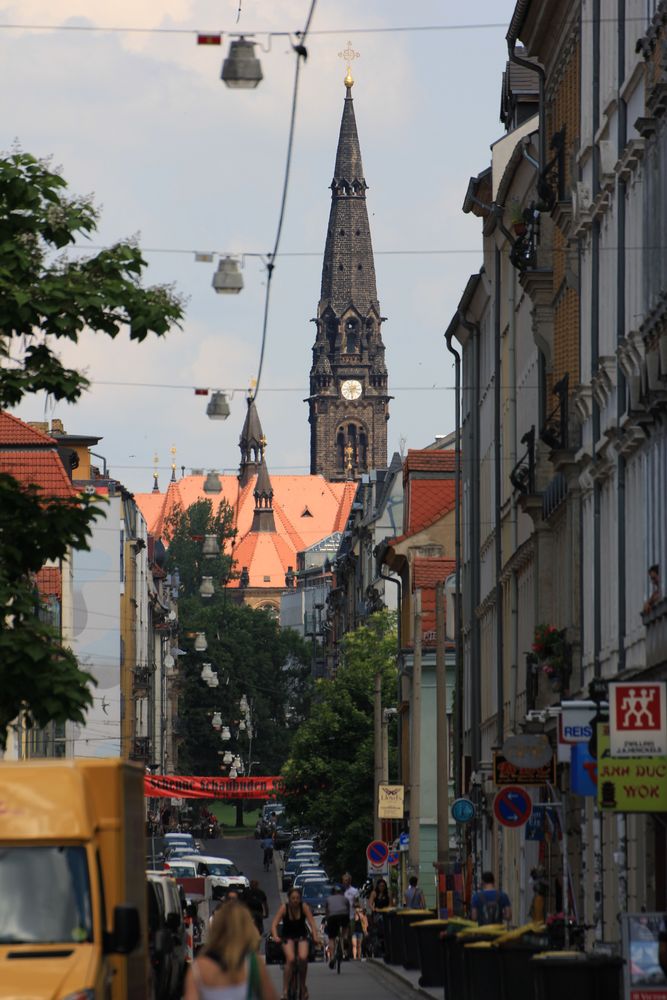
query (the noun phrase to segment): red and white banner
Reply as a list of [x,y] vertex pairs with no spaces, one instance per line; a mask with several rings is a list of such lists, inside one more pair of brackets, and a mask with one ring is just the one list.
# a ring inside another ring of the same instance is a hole
[[202,776],[176,776],[152,775],[146,774],[145,779],[145,797],[161,797],[211,799],[264,799],[271,798],[282,792],[283,788],[282,778],[278,776],[268,776],[225,778]]
[[610,747],[611,757],[650,757],[667,755],[667,690],[664,682],[635,680],[627,682],[614,682],[609,684],[609,715]]

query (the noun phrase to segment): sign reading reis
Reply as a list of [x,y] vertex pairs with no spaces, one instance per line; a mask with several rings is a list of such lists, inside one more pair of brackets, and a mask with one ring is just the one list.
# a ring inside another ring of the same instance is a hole
[[667,689],[664,682],[638,681],[609,684],[609,711],[610,749],[612,758],[667,756]]

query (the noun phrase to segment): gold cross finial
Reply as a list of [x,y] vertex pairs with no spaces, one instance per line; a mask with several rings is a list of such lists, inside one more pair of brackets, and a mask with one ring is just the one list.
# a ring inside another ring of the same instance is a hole
[[348,40],[347,47],[338,54],[340,58],[344,59],[347,64],[347,73],[344,82],[345,85],[348,90],[353,86],[354,82],[351,71],[351,64],[353,60],[360,57],[360,53],[353,49],[351,41]]
[[171,471],[172,469],[171,481],[174,482],[176,481],[176,466],[175,457],[177,452],[176,445],[171,445],[170,452],[172,456]]

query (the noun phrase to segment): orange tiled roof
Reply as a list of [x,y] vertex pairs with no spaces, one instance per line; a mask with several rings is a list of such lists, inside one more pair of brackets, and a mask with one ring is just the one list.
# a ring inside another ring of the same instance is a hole
[[404,464],[404,479],[408,478],[409,472],[422,471],[454,472],[456,465],[456,451],[449,449],[439,450],[409,449]]
[[455,504],[455,483],[453,479],[448,480],[438,479],[421,480],[417,479],[409,482],[409,520],[407,534],[411,535],[423,530],[438,520],[446,513],[453,509]]
[[44,595],[54,595],[60,600],[62,596],[62,580],[60,568],[55,567],[44,567],[36,574],[35,581],[39,592]]
[[[450,558],[436,557],[418,557],[414,559],[412,580],[413,590],[422,589],[422,644],[427,647],[435,645],[436,637],[436,583],[443,582],[455,571],[456,561]],[[445,621],[446,619],[446,601],[445,603]]]
[[[343,530],[348,519],[357,484],[353,482],[331,483],[319,475],[271,475],[275,532],[251,532],[255,504],[254,491],[256,476],[241,488],[235,475],[219,475],[222,492],[206,493],[203,489],[206,476],[186,476],[170,485],[165,493],[136,494],[135,499],[148,524],[148,530],[157,537],[163,536],[166,519],[178,504],[185,510],[197,500],[209,499],[215,513],[224,498],[234,509],[234,526],[238,532],[232,553],[238,570],[247,565],[251,587],[266,587],[272,589],[283,586],[285,574],[289,566],[296,567],[296,553],[314,544],[332,533]],[[310,516],[304,514],[307,508]]]
[[3,451],[0,444],[0,472],[10,475],[23,485],[33,484],[41,490],[45,497],[71,497],[75,495],[75,491],[58,455],[55,450],[33,451],[23,451],[19,450]]
[[48,435],[31,427],[21,420],[5,411],[0,411],[0,446],[17,445],[43,446],[47,445],[56,446],[56,441]]

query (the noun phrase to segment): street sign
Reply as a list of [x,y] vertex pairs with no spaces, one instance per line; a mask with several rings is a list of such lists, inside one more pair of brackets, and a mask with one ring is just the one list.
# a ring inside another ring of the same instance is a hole
[[570,787],[573,794],[592,797],[597,797],[597,760],[590,753],[586,743],[576,743],[571,746],[571,756]]
[[530,785],[543,785],[547,783],[556,783],[556,764],[554,756],[550,753],[548,762],[541,766],[531,767],[526,766],[518,767],[505,758],[503,754],[495,752],[493,756],[493,777],[494,783],[501,786]]
[[390,866],[395,866],[399,864],[400,860],[400,856],[399,852],[392,850],[389,854],[387,860],[387,864]]
[[593,726],[592,721],[597,712],[597,707],[589,703],[582,703],[581,706],[571,705],[563,707],[558,719],[558,737],[559,743],[568,744],[587,743],[593,735]]
[[501,825],[513,828],[518,828],[527,822],[532,812],[532,801],[527,791],[519,786],[508,786],[500,790],[495,797],[493,807],[495,817]]
[[598,723],[598,805],[601,810],[632,813],[667,812],[667,757],[626,758],[612,757],[610,753],[609,728],[608,724]]
[[373,877],[382,876],[386,877],[390,874],[387,860],[381,866],[374,865],[369,861],[367,861],[367,877]]
[[667,755],[667,689],[664,682],[647,682],[639,680],[633,682],[609,683],[609,717],[610,749],[612,757],[661,757]]
[[475,807],[472,801],[467,798],[463,797],[454,800],[451,807],[452,818],[459,823],[467,823],[473,820],[475,815]]
[[543,734],[521,734],[508,737],[502,745],[501,752],[504,758],[511,764],[518,768],[539,768],[549,764],[552,758],[552,749],[548,737]]
[[409,848],[409,833],[402,832],[399,836],[399,851],[407,851]]
[[402,819],[404,816],[404,785],[398,785],[380,784],[378,787],[378,817],[381,819]]
[[378,868],[383,866],[387,860],[389,849],[385,842],[378,840],[373,840],[368,846],[366,850],[367,859],[372,866]]

